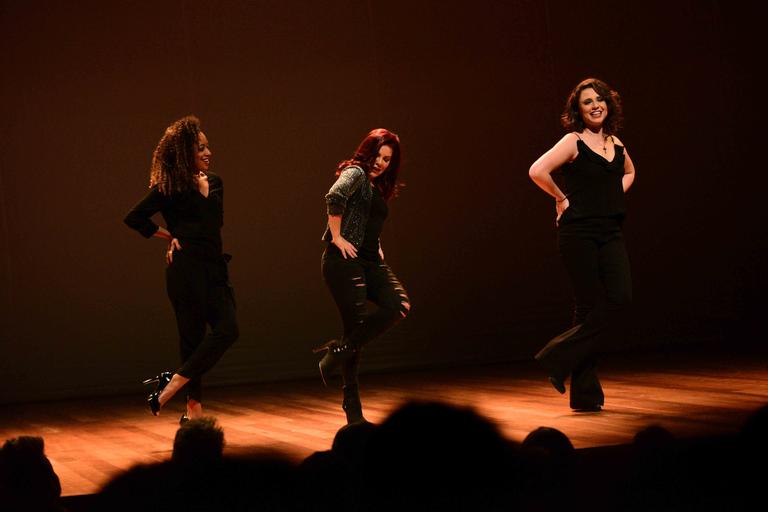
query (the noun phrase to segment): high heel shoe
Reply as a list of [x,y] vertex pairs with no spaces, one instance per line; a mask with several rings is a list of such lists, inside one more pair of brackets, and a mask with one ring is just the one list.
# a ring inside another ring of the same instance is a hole
[[368,421],[363,416],[358,386],[354,385],[355,386],[343,386],[343,396],[342,409],[344,410],[347,420],[347,424],[363,423]]
[[565,380],[567,377],[567,373],[565,376],[561,376],[562,374],[557,367],[553,366],[547,357],[549,353],[543,350],[534,357],[549,373],[548,380],[558,393],[562,394],[566,393]]
[[158,416],[161,406],[159,401],[159,397],[161,393],[172,379],[173,373],[171,372],[162,372],[161,374],[153,378],[146,379],[141,382],[145,385],[156,383],[157,385],[155,389],[148,397],[147,401],[151,411],[154,416]]
[[556,390],[561,394],[565,394],[566,390],[564,381],[555,376],[550,375],[552,376],[549,376],[549,381]]
[[313,349],[313,353],[318,353],[326,350],[325,354],[318,364],[321,377],[324,385],[327,386],[327,378],[333,370],[337,369],[344,362],[354,355],[357,350],[351,343],[337,340],[334,339],[320,346]]

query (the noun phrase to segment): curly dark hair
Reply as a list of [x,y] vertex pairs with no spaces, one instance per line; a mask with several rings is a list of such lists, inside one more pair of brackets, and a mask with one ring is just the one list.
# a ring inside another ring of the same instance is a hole
[[580,94],[584,89],[591,88],[606,101],[608,109],[608,113],[603,124],[603,130],[606,135],[614,135],[618,131],[622,124],[623,118],[623,113],[621,99],[617,91],[612,88],[605,82],[596,78],[587,78],[579,83],[572,91],[566,100],[565,107],[561,116],[561,123],[568,131],[582,132],[586,127],[580,112],[579,103]]
[[150,187],[157,185],[160,192],[167,195],[178,192],[184,192],[194,187],[195,158],[200,130],[200,121],[197,117],[190,115],[177,120],[166,129],[153,153],[150,171]]
[[386,201],[398,195],[399,190],[404,184],[397,182],[401,159],[400,140],[397,134],[383,128],[377,128],[368,133],[353,154],[352,158],[343,161],[338,164],[335,175],[339,176],[346,167],[353,165],[361,167],[368,176],[376,161],[381,146],[389,146],[392,150],[392,156],[385,172],[373,180],[373,184],[378,188]]

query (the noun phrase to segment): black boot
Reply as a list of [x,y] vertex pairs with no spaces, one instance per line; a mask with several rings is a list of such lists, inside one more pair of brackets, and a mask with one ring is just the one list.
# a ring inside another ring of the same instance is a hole
[[343,400],[342,407],[346,415],[348,425],[349,424],[366,422],[367,420],[363,416],[358,386],[354,385],[345,385],[343,388]]
[[356,354],[357,350],[354,345],[346,341],[332,340],[312,350],[316,353],[326,350],[325,354],[319,363],[319,369],[324,386],[327,386],[327,378],[331,372],[343,365],[347,361]]

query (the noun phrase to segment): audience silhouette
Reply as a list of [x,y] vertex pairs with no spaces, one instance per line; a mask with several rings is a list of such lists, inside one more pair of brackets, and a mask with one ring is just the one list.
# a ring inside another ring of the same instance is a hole
[[0,451],[0,510],[9,512],[22,511],[39,511],[43,512],[64,510],[60,503],[61,487],[59,479],[44,451],[44,441],[42,437],[22,436],[6,441]]
[[524,471],[522,473],[522,509],[527,510],[558,510],[572,506],[573,497],[573,480],[577,463],[576,450],[568,437],[562,432],[554,428],[542,426],[532,431],[526,436],[521,445]]
[[184,466],[201,466],[220,463],[225,443],[223,431],[215,418],[208,416],[186,421],[178,430],[175,436],[172,455],[172,460]]
[[71,512],[181,510],[220,511],[315,511],[354,512],[454,510],[500,511],[623,510],[735,510],[745,508],[761,497],[768,446],[768,404],[753,413],[736,435],[679,440],[663,426],[651,425],[638,431],[630,445],[608,457],[577,450],[564,432],[545,426],[534,429],[519,443],[505,437],[491,421],[471,408],[435,402],[407,402],[392,412],[381,424],[361,423],[346,425],[337,432],[329,450],[315,452],[297,464],[278,453],[259,450],[225,451],[225,435],[215,418],[205,417],[185,422],[176,433],[170,460],[135,466],[111,479],[83,508],[62,508],[60,482],[44,452],[44,443],[41,437],[19,437],[6,441],[0,452],[0,511]]
[[502,436],[495,425],[472,409],[434,402],[410,402],[395,411],[374,431],[365,447],[359,473],[360,503],[364,510],[379,511],[408,510],[510,510],[510,505],[516,503],[519,488],[518,445]]

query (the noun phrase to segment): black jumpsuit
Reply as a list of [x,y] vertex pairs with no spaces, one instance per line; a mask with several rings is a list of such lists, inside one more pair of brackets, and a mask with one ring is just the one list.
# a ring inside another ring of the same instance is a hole
[[[175,311],[180,340],[182,366],[176,373],[191,380],[186,387],[187,399],[201,400],[201,376],[214,366],[239,335],[233,290],[228,278],[227,263],[231,256],[222,253],[221,228],[223,224],[223,182],[218,175],[208,172],[209,193],[206,198],[197,189],[166,195],[160,192],[156,186],[151,188],[147,195],[129,211],[124,220],[126,224],[147,238],[154,235],[159,226],[150,219],[155,213],[161,213],[172,236],[178,239],[182,249],[173,252],[173,260],[166,270],[167,293]],[[211,331],[206,333],[208,324]]]

